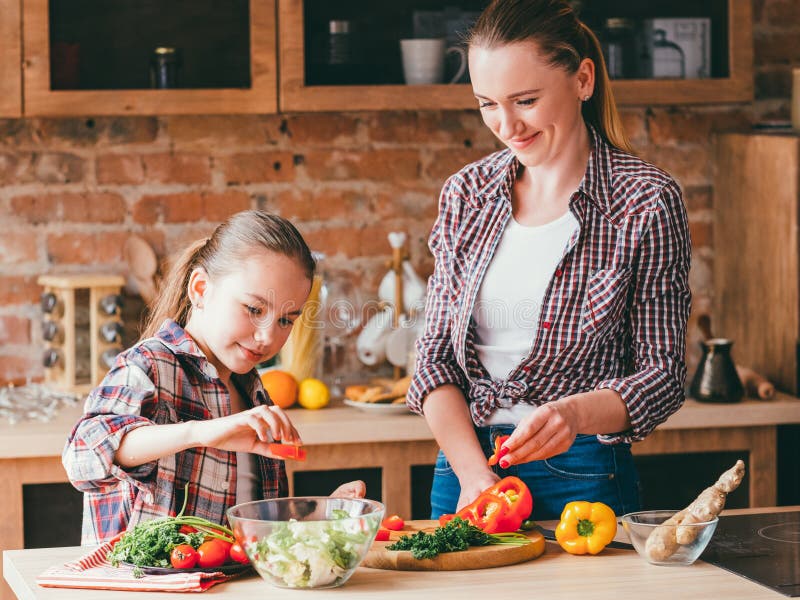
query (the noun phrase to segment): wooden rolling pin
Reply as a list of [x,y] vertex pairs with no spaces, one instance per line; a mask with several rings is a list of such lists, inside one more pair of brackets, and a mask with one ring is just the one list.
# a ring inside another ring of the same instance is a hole
[[745,389],[747,395],[762,400],[769,400],[774,396],[775,392],[774,385],[765,378],[750,368],[736,365],[736,371]]
[[[769,400],[774,396],[775,392],[774,385],[765,378],[750,368],[738,365],[734,366],[748,396],[763,400]],[[703,335],[704,340],[712,339],[710,316],[706,314],[700,314],[697,319],[697,324]]]

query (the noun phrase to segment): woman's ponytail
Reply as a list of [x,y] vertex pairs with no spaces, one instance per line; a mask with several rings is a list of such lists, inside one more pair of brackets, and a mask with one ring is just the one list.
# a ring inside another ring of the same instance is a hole
[[583,103],[582,112],[585,122],[595,127],[599,134],[611,144],[621,150],[631,153],[632,149],[628,138],[624,130],[611,89],[611,84],[599,40],[589,27],[581,22],[580,24],[583,34],[586,38],[587,57],[591,59],[595,66],[595,85],[594,92],[590,99]]

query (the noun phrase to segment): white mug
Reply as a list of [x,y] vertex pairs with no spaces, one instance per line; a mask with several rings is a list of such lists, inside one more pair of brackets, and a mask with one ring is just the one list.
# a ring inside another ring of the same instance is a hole
[[453,83],[459,80],[466,70],[467,64],[466,52],[463,48],[455,46],[446,49],[446,40],[442,38],[434,38],[430,39],[408,39],[400,40],[403,68],[406,83],[411,85],[444,83],[445,54],[456,53],[460,58],[460,64],[456,74],[448,83]]

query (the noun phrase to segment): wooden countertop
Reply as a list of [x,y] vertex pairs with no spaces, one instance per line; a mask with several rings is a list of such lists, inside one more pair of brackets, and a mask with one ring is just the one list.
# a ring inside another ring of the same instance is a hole
[[[306,445],[433,440],[432,435],[424,419],[414,414],[376,414],[341,405],[335,406],[316,411],[294,408],[287,412],[301,434]],[[778,393],[771,401],[746,400],[735,404],[709,404],[687,399],[683,407],[657,429],[662,430],[718,428],[800,423],[800,398]],[[6,420],[0,421],[0,459],[60,456],[67,436],[82,412],[82,404],[62,409],[54,420],[48,422],[26,421],[11,425]]]
[[[330,590],[315,590],[313,598],[438,598],[442,600],[473,598],[511,598],[521,595],[542,598],[590,598],[594,600],[659,599],[704,600],[716,597],[731,600],[779,599],[783,596],[746,579],[701,561],[687,567],[667,567],[650,565],[633,550],[607,549],[597,556],[574,556],[567,554],[555,543],[548,541],[544,556],[526,563],[491,569],[445,572],[402,572],[360,568],[343,587]],[[7,551],[3,553],[4,576],[20,600],[130,600],[133,596],[127,592],[41,588],[35,584],[35,577],[47,567],[74,559],[87,552],[84,547]],[[298,591],[274,588],[254,575],[216,585],[203,595],[244,600],[268,598],[275,600],[298,598]],[[175,600],[175,593],[147,593],[147,599]],[[765,512],[764,509],[747,509],[725,513]],[[796,510],[797,506],[766,510]]]

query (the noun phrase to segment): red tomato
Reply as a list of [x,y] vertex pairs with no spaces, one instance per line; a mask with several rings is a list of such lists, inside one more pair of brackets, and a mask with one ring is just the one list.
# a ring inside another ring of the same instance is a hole
[[195,567],[198,561],[198,553],[191,545],[185,544],[181,544],[173,548],[170,557],[170,561],[173,567],[177,569],[186,569]]
[[179,530],[179,533],[186,534],[196,533],[198,530],[195,528],[191,526],[187,525],[182,525]]
[[242,546],[238,542],[233,544],[230,548],[229,555],[232,560],[239,563],[246,564],[250,561],[249,560]]
[[394,531],[399,531],[403,529],[405,525],[404,520],[398,515],[395,514],[388,517],[382,521],[381,526],[386,529]]
[[375,539],[377,541],[389,541],[391,532],[387,529],[381,528],[379,528]]
[[204,568],[221,566],[227,561],[229,554],[230,543],[215,538],[201,544],[197,550],[198,558],[197,565]]

